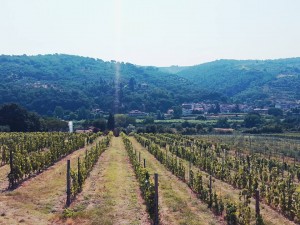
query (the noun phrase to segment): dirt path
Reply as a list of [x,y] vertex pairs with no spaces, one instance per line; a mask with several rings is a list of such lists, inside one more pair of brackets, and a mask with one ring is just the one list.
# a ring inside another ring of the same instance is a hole
[[198,199],[196,197],[185,183],[181,181],[170,172],[146,150],[132,137],[129,137],[134,147],[137,151],[141,152],[142,159],[146,159],[146,166],[151,174],[155,173],[159,173],[159,206],[161,222],[162,224],[169,225],[183,224],[190,225],[202,225],[225,224],[224,221],[220,221],[219,218],[214,216],[212,212],[208,209],[206,204],[203,203]]
[[9,183],[8,180],[7,176],[10,170],[9,165],[5,165],[1,167],[0,168],[0,192],[2,192],[6,189],[7,189]]
[[[295,225],[295,223],[287,219],[278,212],[272,209],[272,208],[265,204],[261,203],[260,205],[261,209],[261,213],[263,217],[264,221],[266,225],[279,225],[283,224],[288,225]],[[213,178],[213,182],[212,187],[216,190],[217,194],[222,194],[220,195],[224,196],[229,199],[233,200],[237,202],[239,201],[239,196],[240,190],[236,189],[235,189],[229,184],[220,180]],[[250,206],[253,213],[253,221],[255,217],[254,213],[255,211],[255,201],[252,197]],[[203,171],[200,172],[204,175],[203,178],[204,182],[208,185],[208,180],[209,174]],[[182,159],[183,164],[185,167],[187,172],[188,164],[188,161]],[[195,173],[200,170],[196,167],[192,165],[192,169]],[[172,154],[169,150],[167,155],[171,156]],[[186,179],[188,179],[187,175],[189,174],[187,173],[186,174]]]
[[[0,224],[19,224],[19,223],[32,225],[36,224],[41,225],[50,223],[49,220],[53,217],[55,213],[62,211],[65,203],[66,173],[66,161],[71,158],[71,167],[75,167],[77,158],[84,155],[86,148],[81,148],[61,160],[54,165],[50,167],[42,173],[22,183],[20,187],[13,191],[6,191],[0,194]],[[86,147],[90,149],[92,145]]]
[[70,224],[93,224],[97,225],[124,224],[140,224],[145,225],[149,224],[148,215],[146,212],[146,207],[140,193],[139,185],[135,177],[133,169],[131,166],[126,152],[121,137],[113,137],[110,147],[101,156],[84,185],[83,190],[78,196],[71,206],[71,208],[77,213],[74,217],[63,222]]

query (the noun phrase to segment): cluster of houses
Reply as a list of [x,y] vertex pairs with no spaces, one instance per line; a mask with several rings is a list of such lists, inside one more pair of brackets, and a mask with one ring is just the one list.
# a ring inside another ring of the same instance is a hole
[[[195,114],[206,114],[213,113],[217,106],[218,108],[218,113],[224,114],[233,113],[243,113],[256,112],[264,115],[268,114],[269,107],[260,108],[256,108],[250,105],[242,104],[230,104],[224,103],[218,104],[218,106],[215,105],[217,104],[200,102],[201,103],[183,103],[182,106],[182,114],[183,116],[187,116]],[[284,102],[279,102],[275,103],[275,108],[282,109],[283,111],[287,111],[293,108],[295,108],[300,107],[300,100],[296,101]]]
[[[181,105],[182,111],[182,116],[194,116],[198,114],[203,114],[205,115],[210,114],[210,115],[218,113],[223,114],[232,114],[243,113],[256,112],[263,115],[267,115],[268,113],[269,107],[260,108],[256,108],[250,105],[243,104],[239,104],[221,103],[219,104],[202,102],[196,103],[184,103]],[[275,107],[283,110],[284,111],[291,110],[289,109],[300,107],[300,100],[295,102],[279,102],[275,103]],[[138,110],[131,110],[127,115],[132,117],[139,118],[143,118],[149,115],[148,113]],[[169,119],[173,117],[174,111],[173,109],[169,109],[163,115],[165,119]],[[95,109],[91,112],[94,114],[105,114],[101,109]]]
[[275,108],[278,108],[284,110],[282,111],[286,111],[293,108],[297,108],[300,107],[300,100],[295,100],[297,101],[277,101],[275,104]]
[[183,103],[182,106],[182,114],[183,116],[187,116],[195,114],[207,114],[216,110],[216,106],[217,107],[219,108],[217,109],[219,113],[226,113],[243,112],[245,113],[250,111],[253,109],[249,106],[244,104],[230,104],[222,103],[217,106],[215,105],[217,104],[200,102],[201,103]]

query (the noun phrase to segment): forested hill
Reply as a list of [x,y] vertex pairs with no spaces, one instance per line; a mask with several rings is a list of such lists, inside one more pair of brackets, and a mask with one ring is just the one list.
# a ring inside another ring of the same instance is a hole
[[137,109],[148,112],[165,111],[171,107],[186,102],[209,100],[228,101],[236,100],[241,101],[247,101],[251,104],[257,101],[283,98],[288,99],[300,99],[299,93],[300,81],[300,58],[262,61],[247,61],[221,60],[190,67],[174,67],[170,68],[146,67],[139,66],[128,63],[118,63],[114,61],[106,62],[98,59],[76,56],[53,54],[55,55],[21,56],[0,56],[0,104],[12,102],[20,104],[30,110],[45,115],[52,115],[58,105],[62,107],[64,111],[68,113],[77,111],[77,114],[83,113],[87,110],[100,109],[105,111],[126,112],[133,109]]
[[44,115],[52,115],[57,105],[60,106],[66,111],[82,111],[96,109],[107,111],[127,112],[133,109],[137,109],[148,112],[165,111],[170,107],[180,104],[185,101],[204,99],[220,99],[220,96],[212,91],[199,90],[194,84],[186,79],[175,75],[162,72],[157,68],[153,67],[141,67],[126,63],[117,63],[114,61],[107,62],[97,59],[75,56],[54,54],[56,55],[20,56],[0,56],[0,104],[11,102],[18,103],[30,110],[35,111]]
[[177,67],[161,68],[162,71],[169,71],[193,82],[201,89],[215,90],[229,97],[243,102],[247,100],[250,104],[259,100],[273,100],[282,101],[300,99],[300,58],[292,58],[288,59],[268,60],[221,60],[188,67]]

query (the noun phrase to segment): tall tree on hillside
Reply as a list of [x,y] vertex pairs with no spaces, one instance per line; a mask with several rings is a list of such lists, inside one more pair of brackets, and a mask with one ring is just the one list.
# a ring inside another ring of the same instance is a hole
[[175,106],[177,107],[173,107],[174,112],[173,117],[175,119],[179,119],[182,115],[182,107],[180,106]]
[[215,105],[215,113],[217,114],[221,112],[220,107],[220,106],[219,102],[216,102]]
[[115,126],[115,122],[114,115],[111,113],[110,112],[107,123],[107,128],[110,130],[114,130]]
[[129,87],[131,91],[134,91],[136,83],[135,78],[131,77],[129,81]]
[[56,118],[58,118],[62,119],[64,115],[64,111],[62,107],[60,106],[56,106],[53,113]]

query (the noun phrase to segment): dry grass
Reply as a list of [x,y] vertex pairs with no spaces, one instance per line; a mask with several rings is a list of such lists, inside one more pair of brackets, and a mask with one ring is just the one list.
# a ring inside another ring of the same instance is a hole
[[1,166],[0,169],[0,192],[2,192],[6,189],[7,189],[9,183],[7,177],[8,174],[10,170],[9,165],[3,165],[5,166]]

